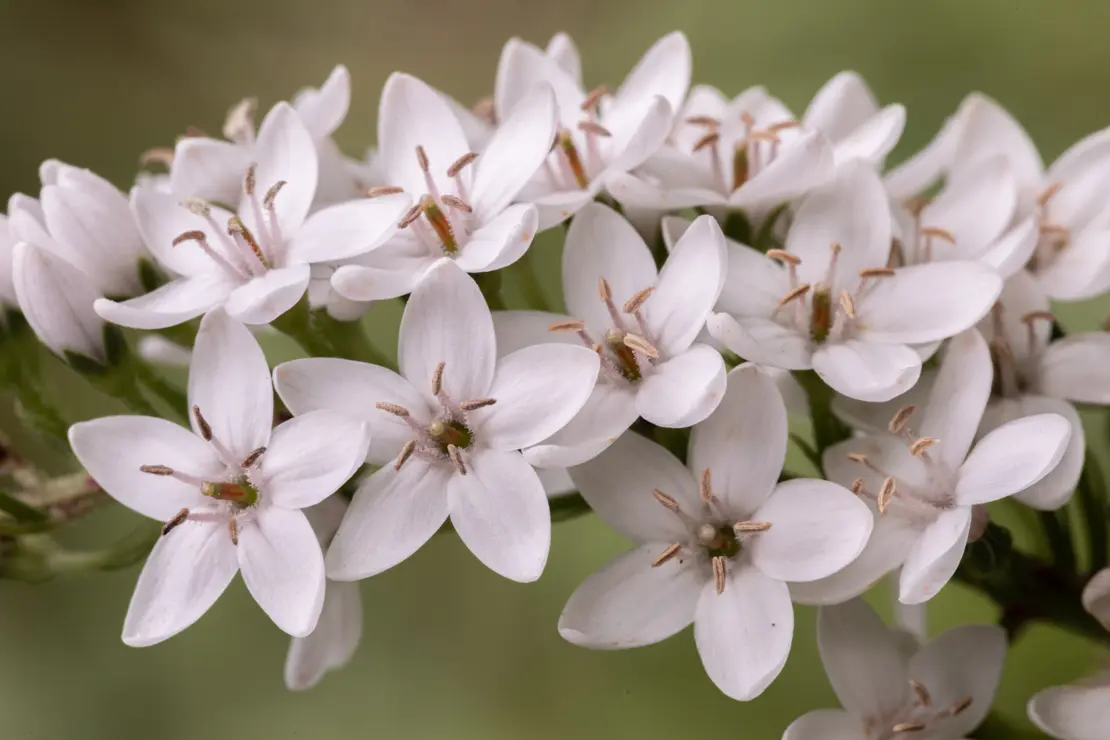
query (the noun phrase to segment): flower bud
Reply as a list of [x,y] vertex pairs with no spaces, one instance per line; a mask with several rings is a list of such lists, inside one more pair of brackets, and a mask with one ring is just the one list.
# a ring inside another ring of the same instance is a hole
[[17,301],[14,288],[12,267],[13,255],[15,240],[11,233],[7,217],[0,213],[0,315],[6,308],[13,308],[17,306]]

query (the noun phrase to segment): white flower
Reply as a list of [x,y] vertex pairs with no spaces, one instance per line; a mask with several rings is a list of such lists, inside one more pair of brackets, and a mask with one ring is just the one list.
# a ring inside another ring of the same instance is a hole
[[1002,672],[1007,646],[1004,630],[994,625],[973,625],[954,628],[926,643],[921,649],[910,655],[897,634],[888,629],[867,603],[857,599],[841,605],[821,608],[818,618],[818,644],[822,663],[843,710],[818,709],[799,718],[786,730],[782,740],[886,740],[908,736],[925,740],[961,740],[979,725],[989,713]]
[[103,365],[108,362],[105,340],[104,323],[92,309],[99,295],[93,284],[83,272],[52,253],[26,243],[17,243],[12,253],[12,275],[14,290],[21,311],[40,341],[56,354],[63,358],[70,353],[82,356]]
[[872,167],[859,160],[840,166],[835,180],[811,192],[800,205],[786,238],[786,250],[763,254],[750,249],[735,251],[717,310],[707,323],[710,334],[746,360],[791,370],[814,369],[829,386],[846,396],[872,402],[887,400],[914,386],[921,371],[921,358],[911,346],[936,341],[966,330],[985,315],[1001,290],[1001,279],[989,268],[970,261],[888,268],[891,233],[888,199]]
[[355,301],[379,300],[409,293],[435,263],[448,257],[466,272],[487,272],[510,265],[523,255],[537,231],[536,208],[526,203],[510,204],[547,156],[554,135],[555,109],[551,89],[535,88],[499,127],[481,154],[472,152],[460,124],[440,94],[421,81],[396,72],[387,82],[380,101],[378,144],[389,189],[411,193],[417,202],[401,222],[405,228],[383,248],[352,265],[340,267],[331,279],[338,294]]
[[[294,637],[291,641],[284,668],[284,679],[288,689],[298,691],[315,687],[328,671],[339,669],[348,663],[361,640],[363,617],[362,603],[357,583],[330,581],[327,586],[323,607],[315,629],[306,637]],[[336,494],[307,509],[305,513],[322,547],[326,548],[338,527],[347,508],[345,500]]]
[[723,398],[726,368],[716,348],[695,341],[717,297],[726,260],[724,235],[711,216],[697,218],[675,246],[661,271],[657,271],[648,247],[624,218],[605,206],[592,203],[581,210],[568,229],[563,255],[563,289],[567,308],[574,318],[536,311],[501,311],[493,315],[501,352],[549,341],[562,341],[595,347],[602,357],[601,377],[589,402],[566,428],[525,453],[531,463],[545,467],[574,465],[594,457],[640,417],[658,426],[687,427],[707,417]]
[[14,308],[18,305],[13,280],[13,253],[16,242],[15,238],[11,231],[7,216],[0,213],[0,309],[7,308]]
[[539,230],[547,229],[567,219],[601,192],[615,176],[637,168],[662,146],[689,87],[692,65],[689,43],[680,31],[663,36],[647,51],[611,97],[603,86],[587,93],[577,76],[556,58],[519,39],[511,39],[503,49],[498,72],[495,107],[498,120],[505,120],[539,83],[550,84],[557,98],[559,127],[556,144],[545,165],[521,195],[521,199],[535,203],[539,211]]
[[803,129],[822,131],[833,144],[834,158],[837,165],[856,159],[861,159],[880,167],[885,157],[898,142],[905,124],[905,108],[897,103],[880,108],[873,93],[859,74],[852,71],[843,71],[831,78],[817,93],[811,101],[801,121]]
[[[243,179],[252,162],[259,162],[258,142],[261,132],[256,136],[253,117],[256,100],[246,99],[230,109],[223,130],[226,141],[198,135],[180,138],[174,150],[170,167],[169,190],[178,197],[193,197],[212,202],[233,204],[238,202]],[[346,117],[350,101],[350,77],[347,69],[341,65],[335,68],[320,88],[306,88],[295,96],[292,105],[313,141],[317,156],[312,165],[318,169],[313,205],[317,207],[354,198],[358,193],[358,183],[350,163],[342,156],[331,137]]]
[[550,514],[541,481],[517,450],[536,444],[566,425],[587,400],[598,376],[598,355],[583,348],[552,344],[529,347],[498,359],[491,315],[474,281],[448,260],[433,267],[411,296],[401,321],[398,353],[401,375],[373,365],[328,358],[301,359],[278,366],[274,375],[279,395],[294,414],[327,407],[369,423],[374,437],[367,461],[383,467],[362,482],[327,554],[328,576],[339,581],[365,578],[398,564],[422,546],[448,518],[467,547],[491,570],[517,581],[533,581],[542,573],[550,544]]
[[[1029,702],[1027,709],[1030,719],[1042,730],[1058,740],[1104,740],[1107,729],[1110,725],[1110,669],[1104,668],[1089,679],[1076,684],[1052,688],[1036,693]],[[1082,597],[1084,607],[1110,631],[1110,569],[1103,569],[1094,575],[1084,590]]]
[[952,339],[917,427],[912,406],[902,410],[891,421],[892,432],[856,437],[826,449],[823,466],[829,479],[850,487],[876,508],[875,529],[861,558],[826,580],[799,585],[792,590],[795,599],[804,603],[837,603],[862,593],[880,577],[901,565],[899,600],[912,605],[929,600],[950,580],[962,558],[972,525],[973,507],[1019,493],[1048,475],[1064,456],[1072,427],[1065,417],[1052,413],[1027,416],[997,427],[972,446],[990,395],[993,373],[989,351],[981,335],[974,328]]
[[570,470],[571,477],[596,513],[609,525],[632,540],[637,548],[615,558],[584,582],[569,599],[558,624],[561,636],[577,645],[604,649],[627,648],[659,642],[693,623],[695,640],[706,672],[722,692],[735,699],[750,700],[762,693],[784,667],[793,636],[793,610],[786,582],[820,579],[847,565],[861,552],[872,528],[868,508],[848,491],[828,481],[799,479],[778,483],[787,447],[787,414],[773,380],[749,364],[729,373],[727,394],[715,413],[693,428],[686,467],[663,447],[630,432],[594,460]]
[[184,199],[140,187],[132,191],[132,209],[147,245],[161,264],[182,276],[148,294],[122,303],[101,299],[95,310],[108,321],[133,328],[154,329],[176,325],[222,305],[235,320],[250,324],[267,324],[291,308],[304,294],[310,278],[310,264],[349,257],[376,248],[392,235],[410,200],[403,193],[352,201],[308,214],[316,187],[316,152],[311,138],[294,109],[281,103],[265,119],[251,153],[257,158],[243,179],[237,215],[196,199]]
[[273,393],[264,355],[249,331],[219,310],[204,317],[196,340],[188,390],[193,428],[192,432],[166,420],[140,416],[113,416],[75,424],[68,435],[76,456],[101,487],[126,507],[167,524],[141,572],[123,629],[123,642],[137,647],[158,643],[185,629],[204,614],[240,570],[252,596],[282,630],[297,637],[307,635],[315,628],[324,598],[324,564],[319,544],[302,510],[335,492],[363,462],[369,441],[366,427],[327,410],[298,417],[272,430]]
[[107,181],[91,172],[53,160],[47,160],[40,166],[40,179],[43,186],[38,200],[18,193],[10,198],[8,211],[9,227],[16,241],[24,241],[48,251],[66,261],[84,273],[103,296],[128,297],[142,292],[139,277],[139,261],[147,254],[124,195]]

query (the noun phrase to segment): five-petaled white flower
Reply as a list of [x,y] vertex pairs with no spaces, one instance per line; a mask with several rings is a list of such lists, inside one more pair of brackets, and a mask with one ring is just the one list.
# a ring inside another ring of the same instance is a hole
[[400,224],[405,227],[382,248],[353,264],[340,267],[332,277],[332,285],[341,296],[356,301],[380,300],[410,293],[432,266],[447,257],[467,272],[482,273],[509,266],[525,253],[537,230],[537,208],[527,203],[512,204],[523,186],[542,164],[554,138],[555,104],[550,88],[539,86],[501,124],[480,154],[472,152],[460,123],[442,95],[415,77],[395,72],[383,90],[379,114],[379,145],[387,184],[371,193],[407,192],[417,200]]
[[990,710],[1001,676],[1007,648],[1005,632],[995,625],[973,625],[957,627],[934,638],[911,655],[897,632],[888,629],[869,605],[858,599],[840,605],[821,608],[818,618],[818,645],[823,666],[843,709],[815,710],[797,719],[786,731],[782,740],[892,740],[909,737],[925,740],[961,740],[981,723]]
[[734,250],[717,312],[707,321],[710,334],[745,359],[789,370],[813,369],[830,387],[849,397],[872,402],[888,400],[914,386],[921,372],[921,358],[911,345],[930,343],[951,336],[972,326],[989,311],[1003,284],[994,270],[974,262],[947,262],[892,268],[887,265],[891,249],[890,211],[886,194],[872,167],[859,160],[841,166],[834,181],[811,192],[799,207],[786,238],[786,249],[769,251],[766,255],[750,249]]
[[304,415],[273,428],[273,391],[263,351],[247,329],[217,309],[202,319],[190,370],[188,393],[193,431],[161,418],[115,415],[71,426],[69,437],[76,456],[101,487],[129,509],[167,523],[139,578],[123,628],[123,641],[135,647],[158,643],[189,627],[207,611],[240,570],[252,596],[282,630],[295,636],[307,636],[316,627],[325,593],[324,561],[318,540],[302,510],[333,494],[362,464],[370,440],[365,425],[328,410]]
[[158,260],[180,277],[146,295],[121,303],[104,299],[96,302],[96,311],[108,321],[133,328],[154,329],[177,325],[222,304],[233,318],[248,324],[268,324],[294,306],[304,294],[310,279],[310,263],[348,258],[379,246],[393,234],[411,199],[402,194],[345,202],[308,215],[317,184],[316,153],[313,141],[293,107],[279,103],[264,120],[251,153],[256,158],[243,179],[237,216],[204,201],[177,197],[140,186],[132,191],[132,210],[148,247]]
[[884,574],[901,566],[899,600],[912,605],[929,600],[953,577],[973,530],[974,507],[1023,491],[1050,473],[1064,456],[1072,426],[1061,414],[1045,413],[1028,416],[1001,425],[972,445],[990,395],[993,373],[988,346],[978,331],[972,328],[951,340],[917,427],[914,406],[903,407],[890,419],[889,432],[856,437],[827,448],[822,459],[827,477],[854,490],[875,509],[875,529],[861,558],[828,579],[797,585],[792,590],[796,600],[806,603],[838,603],[862,593]]
[[648,246],[625,219],[604,205],[590,204],[580,211],[568,230],[563,256],[563,290],[570,317],[536,311],[501,311],[493,314],[501,352],[552,340],[584,344],[600,353],[602,360],[601,378],[588,403],[569,426],[524,454],[532,463],[546,467],[575,465],[596,455],[640,417],[662,427],[687,427],[705,418],[716,408],[724,392],[726,368],[718,350],[696,341],[720,291],[726,260],[725,239],[714,218],[705,215],[696,220],[676,243],[661,272],[657,270]]
[[778,483],[787,448],[787,412],[773,380],[750,363],[731,371],[724,401],[710,417],[693,428],[686,466],[661,446],[630,431],[594,460],[569,471],[583,496],[606,523],[631,539],[638,547],[617,557],[583,583],[570,598],[558,623],[561,636],[578,645],[609,649],[655,644],[694,623],[694,636],[706,673],[727,696],[746,701],[761,694],[784,667],[793,637],[793,611],[787,582],[820,579],[846,566],[861,552],[873,526],[868,508],[847,490],[829,481],[796,479]]
[[326,407],[369,423],[373,436],[368,461],[383,467],[362,482],[327,554],[328,576],[339,581],[365,578],[398,564],[422,546],[448,518],[465,544],[485,565],[503,576],[520,581],[535,581],[546,563],[550,541],[550,515],[544,489],[534,470],[518,451],[547,438],[567,424],[589,398],[600,368],[597,354],[585,348],[551,344],[527,347],[498,360],[491,315],[475,282],[450,260],[433,267],[410,297],[401,322],[398,352],[401,375],[377,366],[338,359],[314,358],[291,361],[275,368],[275,382],[279,395],[295,415]]

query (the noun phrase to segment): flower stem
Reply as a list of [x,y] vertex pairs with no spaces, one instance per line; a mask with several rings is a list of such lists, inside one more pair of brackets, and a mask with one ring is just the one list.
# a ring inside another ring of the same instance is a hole
[[171,384],[145,362],[137,359],[134,363],[134,370],[137,378],[145,387],[165,402],[167,406],[171,408],[175,416],[182,420],[186,419],[185,415],[188,404],[186,393]]
[[476,281],[488,305],[491,310],[505,310],[507,307],[501,294],[501,285],[502,279],[500,271],[490,271],[492,272],[481,273],[476,276]]
[[1066,513],[1062,511],[1038,511],[1037,515],[1049,547],[1053,562],[1060,570],[1067,572],[1074,572],[1076,568],[1076,558],[1066,520]]
[[396,370],[394,363],[382,352],[373,345],[360,321],[341,321],[334,318],[325,311],[319,311],[313,316],[314,322],[334,348],[338,357],[369,363]]
[[305,352],[314,357],[329,357],[337,355],[335,350],[324,334],[316,329],[306,294],[292,308],[271,322],[271,326],[297,342]]
[[792,373],[805,392],[808,400],[811,418],[813,423],[816,452],[822,454],[829,447],[850,437],[852,431],[832,412],[831,405],[836,393],[813,371],[796,371]]
[[1076,493],[1087,531],[1087,542],[1089,553],[1089,572],[1092,574],[1106,567],[1110,558],[1110,513],[1107,502],[1108,492],[1099,462],[1093,450],[1088,450]]
[[520,288],[523,294],[527,308],[542,311],[551,311],[550,305],[543,292],[541,283],[536,272],[535,259],[532,248],[529,248],[515,265]]

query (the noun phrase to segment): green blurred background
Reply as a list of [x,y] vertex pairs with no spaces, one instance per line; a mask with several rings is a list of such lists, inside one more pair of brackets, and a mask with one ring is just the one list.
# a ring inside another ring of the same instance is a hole
[[[1110,4],[1104,0],[891,2],[887,0],[598,1],[424,0],[317,1],[5,0],[0,3],[0,85],[5,103],[0,122],[0,195],[36,190],[39,161],[51,156],[91,168],[126,188],[134,175],[139,151],[172,142],[187,124],[218,132],[226,107],[246,95],[258,95],[265,106],[325,77],[336,62],[348,65],[355,83],[352,110],[337,139],[350,154],[372,143],[378,92],[390,70],[406,70],[468,102],[489,94],[501,45],[512,34],[543,44],[557,29],[571,32],[583,54],[588,85],[617,83],[651,41],[675,27],[686,32],[694,48],[695,78],[731,93],[761,82],[800,112],[821,83],[841,68],[861,71],[883,102],[901,101],[909,110],[909,125],[893,162],[922,145],[970,89],[996,96],[1022,120],[1049,160],[1081,136],[1109,123]],[[6,740],[385,737],[411,739],[683,738],[692,737],[778,738],[789,722],[808,709],[836,705],[816,655],[812,609],[799,608],[793,655],[782,675],[760,700],[744,705],[721,696],[703,674],[689,632],[654,647],[615,653],[589,652],[561,641],[554,624],[573,587],[626,544],[591,517],[557,526],[547,572],[537,585],[515,585],[485,570],[453,537],[438,538],[408,562],[362,584],[366,619],[363,643],[353,663],[307,694],[286,693],[280,673],[288,640],[256,608],[239,581],[200,623],[165,644],[141,650],[126,648],[118,637],[138,568],[33,586],[0,582],[0,737]],[[996,708],[1007,720],[1022,723],[1024,702],[1035,689],[1076,679],[1100,657],[1091,644],[1048,628],[1033,628],[1011,653]],[[929,605],[932,629],[994,618],[989,603],[955,585]],[[78,543],[101,544],[135,524],[138,516],[106,506],[75,532]],[[1092,328],[1110,309],[1107,301],[1062,311],[1070,327]],[[84,402],[75,419],[102,404],[81,381],[54,368],[56,383]],[[398,312],[391,304],[372,313],[384,346],[393,341]],[[542,257],[552,282],[558,254],[548,245]],[[4,403],[0,425],[12,432],[12,416]]]

